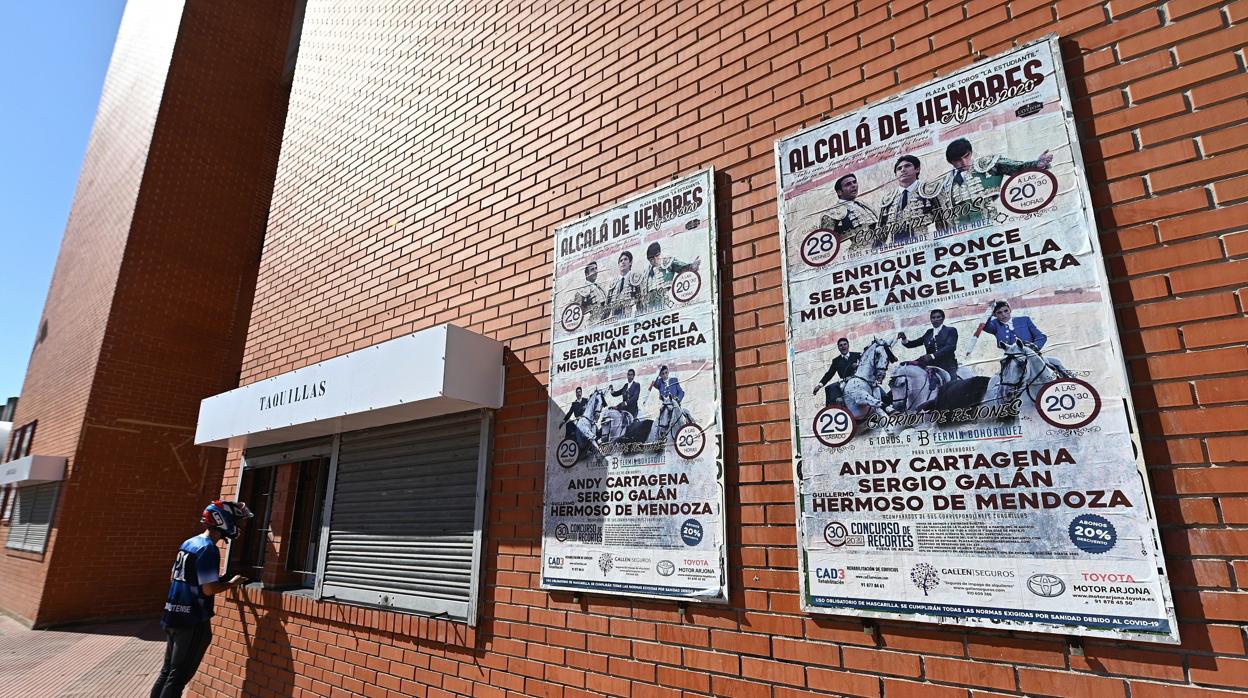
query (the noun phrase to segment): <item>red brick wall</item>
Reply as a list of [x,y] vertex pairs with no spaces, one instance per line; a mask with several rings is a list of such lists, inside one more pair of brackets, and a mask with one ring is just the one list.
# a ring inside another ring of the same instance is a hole
[[[245,384],[441,322],[453,321],[508,343],[506,406],[498,413],[480,627],[464,626],[256,591],[234,592],[219,602],[217,639],[193,689],[199,695],[292,695],[292,687],[323,696],[727,696],[781,698],[831,694],[976,698],[1004,695],[1229,698],[1248,686],[1244,630],[1248,610],[1248,471],[1241,451],[1248,445],[1248,321],[1243,316],[1248,259],[1246,153],[1248,3],[1244,0],[906,0],[846,3],[759,3],[553,4],[465,2],[440,5],[310,1],[243,368]],[[1088,640],[1081,655],[1058,637],[883,622],[874,636],[850,620],[804,615],[798,608],[779,246],[772,148],[775,137],[1049,32],[1060,35],[1138,407],[1183,636],[1181,647]],[[732,600],[727,608],[694,607],[682,619],[674,604],[542,592],[538,583],[551,239],[556,224],[709,164],[720,172],[720,238],[725,248],[725,402],[736,423],[727,450]],[[223,489],[233,492],[237,472],[229,465]]]
[[[193,436],[201,399],[236,386],[285,112],[286,91],[281,82],[294,2],[192,0],[186,4],[142,183],[92,391],[76,469],[62,506],[75,525],[63,525],[39,618],[40,623],[152,613],[163,605],[173,553],[182,541],[200,531],[199,511],[216,493],[225,458],[219,449],[194,447]],[[140,524],[104,531],[80,523],[106,520],[117,511],[142,512]]]
[[39,419],[35,451],[72,457],[56,515],[56,538],[42,557],[7,553],[0,561],[0,606],[40,625],[83,619],[153,614],[161,609],[176,545],[198,530],[198,513],[219,487],[224,458],[218,449],[195,448],[192,442],[200,399],[235,386],[279,147],[287,93],[281,82],[294,2],[253,3],[242,0],[175,3],[132,0],[127,7],[46,310],[49,338],[35,350],[20,405],[20,419]]
[[[16,426],[38,419],[33,453],[71,457],[70,469],[78,464],[75,457],[119,271],[178,26],[180,12],[173,4],[157,0],[133,1],[126,8],[109,68],[41,321],[47,328],[46,339],[36,344],[31,356],[15,421]],[[0,607],[29,622],[35,620],[43,588],[46,565],[59,540],[54,530],[44,556],[0,550]],[[65,509],[58,506],[56,531]],[[7,538],[7,529],[0,526],[0,540]]]

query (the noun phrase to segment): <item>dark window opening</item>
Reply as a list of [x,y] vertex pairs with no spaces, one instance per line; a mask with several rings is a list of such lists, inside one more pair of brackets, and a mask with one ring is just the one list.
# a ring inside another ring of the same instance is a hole
[[302,584],[309,587],[314,586],[320,542],[323,506],[329,471],[328,459],[318,458],[297,463],[298,477],[290,535],[288,539],[289,550],[286,567],[288,571],[303,575]]
[[266,560],[272,511],[273,492],[276,476],[276,468],[272,467],[246,469],[243,474],[238,500],[248,503],[255,516],[243,529],[232,547],[231,571],[255,579],[260,578]]
[[3,459],[7,462],[28,456],[31,451],[37,421],[32,421],[13,431],[10,438],[7,458]]
[[10,521],[16,495],[16,488],[11,485],[5,485],[3,489],[2,495],[0,495],[0,523],[2,523]]

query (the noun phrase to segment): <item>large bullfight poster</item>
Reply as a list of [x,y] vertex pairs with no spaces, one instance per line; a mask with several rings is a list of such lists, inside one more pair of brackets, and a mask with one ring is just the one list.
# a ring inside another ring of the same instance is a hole
[[1177,628],[1129,395],[1124,364],[1056,40],[1047,38],[782,139],[776,147],[783,249],[803,605],[810,611],[978,626],[1176,642]]
[[719,300],[712,170],[707,170],[672,182],[608,210],[560,227],[556,232],[541,584],[542,588],[708,601],[726,601],[723,475],[719,377]]

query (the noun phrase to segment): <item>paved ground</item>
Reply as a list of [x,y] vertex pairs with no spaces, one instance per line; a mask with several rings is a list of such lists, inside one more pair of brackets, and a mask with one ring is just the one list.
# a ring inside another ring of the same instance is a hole
[[163,659],[164,641],[158,620],[77,626],[51,630],[32,631],[8,617],[0,615],[0,698],[141,698],[147,696]]

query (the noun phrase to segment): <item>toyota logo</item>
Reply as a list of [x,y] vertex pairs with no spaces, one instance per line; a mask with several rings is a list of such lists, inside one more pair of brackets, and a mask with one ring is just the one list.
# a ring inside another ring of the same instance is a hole
[[1044,573],[1039,573],[1029,577],[1026,583],[1029,590],[1034,594],[1041,597],[1050,598],[1056,597],[1062,595],[1066,589],[1066,584],[1061,578],[1052,574]]

